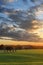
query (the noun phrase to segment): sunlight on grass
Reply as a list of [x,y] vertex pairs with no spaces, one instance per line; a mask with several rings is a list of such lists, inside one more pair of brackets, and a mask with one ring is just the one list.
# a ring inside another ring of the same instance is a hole
[[14,54],[13,52],[11,53],[5,52],[1,53],[0,51],[0,65],[43,65],[43,50],[41,49],[35,49],[37,50],[33,49],[35,50],[32,49],[30,50],[17,50]]

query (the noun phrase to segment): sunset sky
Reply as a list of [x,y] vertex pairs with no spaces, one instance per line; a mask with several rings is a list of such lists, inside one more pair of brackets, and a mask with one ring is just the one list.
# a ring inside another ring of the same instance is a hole
[[26,44],[30,44],[43,45],[43,0],[0,0],[0,44],[15,44],[13,45],[18,44],[24,44],[22,45]]

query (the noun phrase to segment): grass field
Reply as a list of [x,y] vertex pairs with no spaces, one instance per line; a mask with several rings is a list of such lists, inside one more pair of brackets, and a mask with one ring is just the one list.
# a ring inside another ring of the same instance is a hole
[[0,52],[0,65],[43,65],[43,50],[41,49],[37,49],[35,50],[17,50],[14,54],[13,52],[11,53],[4,52]]

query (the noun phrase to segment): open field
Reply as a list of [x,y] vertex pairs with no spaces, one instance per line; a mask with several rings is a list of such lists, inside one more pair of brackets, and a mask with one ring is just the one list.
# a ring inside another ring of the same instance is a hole
[[17,50],[15,53],[11,52],[12,53],[5,52],[1,52],[0,50],[0,65],[43,65],[43,50],[41,49],[35,49],[37,50],[33,49],[35,50],[31,49],[29,50]]

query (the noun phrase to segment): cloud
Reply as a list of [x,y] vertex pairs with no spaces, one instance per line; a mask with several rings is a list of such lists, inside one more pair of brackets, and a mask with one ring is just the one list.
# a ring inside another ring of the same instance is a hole
[[8,0],[9,2],[13,2],[15,0]]
[[[32,30],[40,28],[39,27],[39,21],[35,20],[34,13],[32,16],[32,13],[27,11],[28,12],[18,11],[12,11],[14,12],[9,14],[9,19],[10,17],[13,21],[14,22],[15,20],[16,24],[18,24],[20,28],[22,28],[26,30],[29,30],[34,29]],[[30,13],[30,14],[29,15],[29,13]],[[34,21],[36,22],[33,22]]]
[[43,0],[30,0],[37,5],[39,5],[43,3]]
[[[30,10],[24,11],[23,10],[18,10],[19,9],[16,10],[12,8],[7,8],[3,6],[0,6],[0,13],[2,13],[3,14],[4,13],[4,15],[0,15],[0,20],[1,22],[0,22],[0,38],[3,38],[3,37],[8,37],[8,38],[11,38],[13,40],[31,41],[31,42],[34,41],[34,42],[37,42],[38,41],[39,42],[39,41],[42,41],[42,39],[40,39],[40,37],[36,33],[33,33],[32,32],[30,33],[30,31],[32,31],[32,30],[34,31],[41,27],[40,26],[43,26],[38,20],[36,20],[36,18],[37,16],[34,14],[38,11],[35,10],[40,7],[32,7],[32,8],[30,8]],[[3,4],[6,4],[7,2],[13,2],[13,0],[10,0],[8,1],[8,0],[3,0],[3,3],[2,0],[0,0],[0,2],[2,2]],[[6,15],[8,16],[6,17]],[[34,13],[33,13],[34,12]],[[5,16],[4,15],[5,15]],[[4,39],[5,39],[5,38]]]
[[17,28],[12,25],[12,27],[10,24],[10,26],[7,24],[3,24],[1,25],[0,26],[0,38],[2,39],[6,39],[4,38],[9,37],[7,39],[11,38],[9,39],[14,40],[25,41],[29,41],[32,42],[32,41],[36,42],[39,41],[37,42],[42,41],[38,39],[40,39],[38,35],[31,33],[27,32],[26,30],[21,28]]
[[9,2],[13,2],[15,0],[0,0],[0,3],[5,4]]
[[[38,41],[40,38],[38,37],[38,35],[32,33],[29,33],[30,32],[30,30],[34,30],[39,28],[39,24],[38,21],[35,20],[34,16],[32,14],[29,14],[30,12],[27,11],[27,12],[20,11],[21,10],[17,11],[18,10],[6,9],[6,11],[4,13],[7,15],[8,15],[8,18],[5,19],[4,18],[2,18],[3,22],[0,24],[2,26],[0,27],[0,35],[1,37],[9,37],[12,38],[13,40],[22,40],[22,41],[35,41],[35,42]],[[6,13],[6,12],[8,12]],[[8,14],[7,14],[8,13]],[[28,31],[29,31],[29,32]]]

